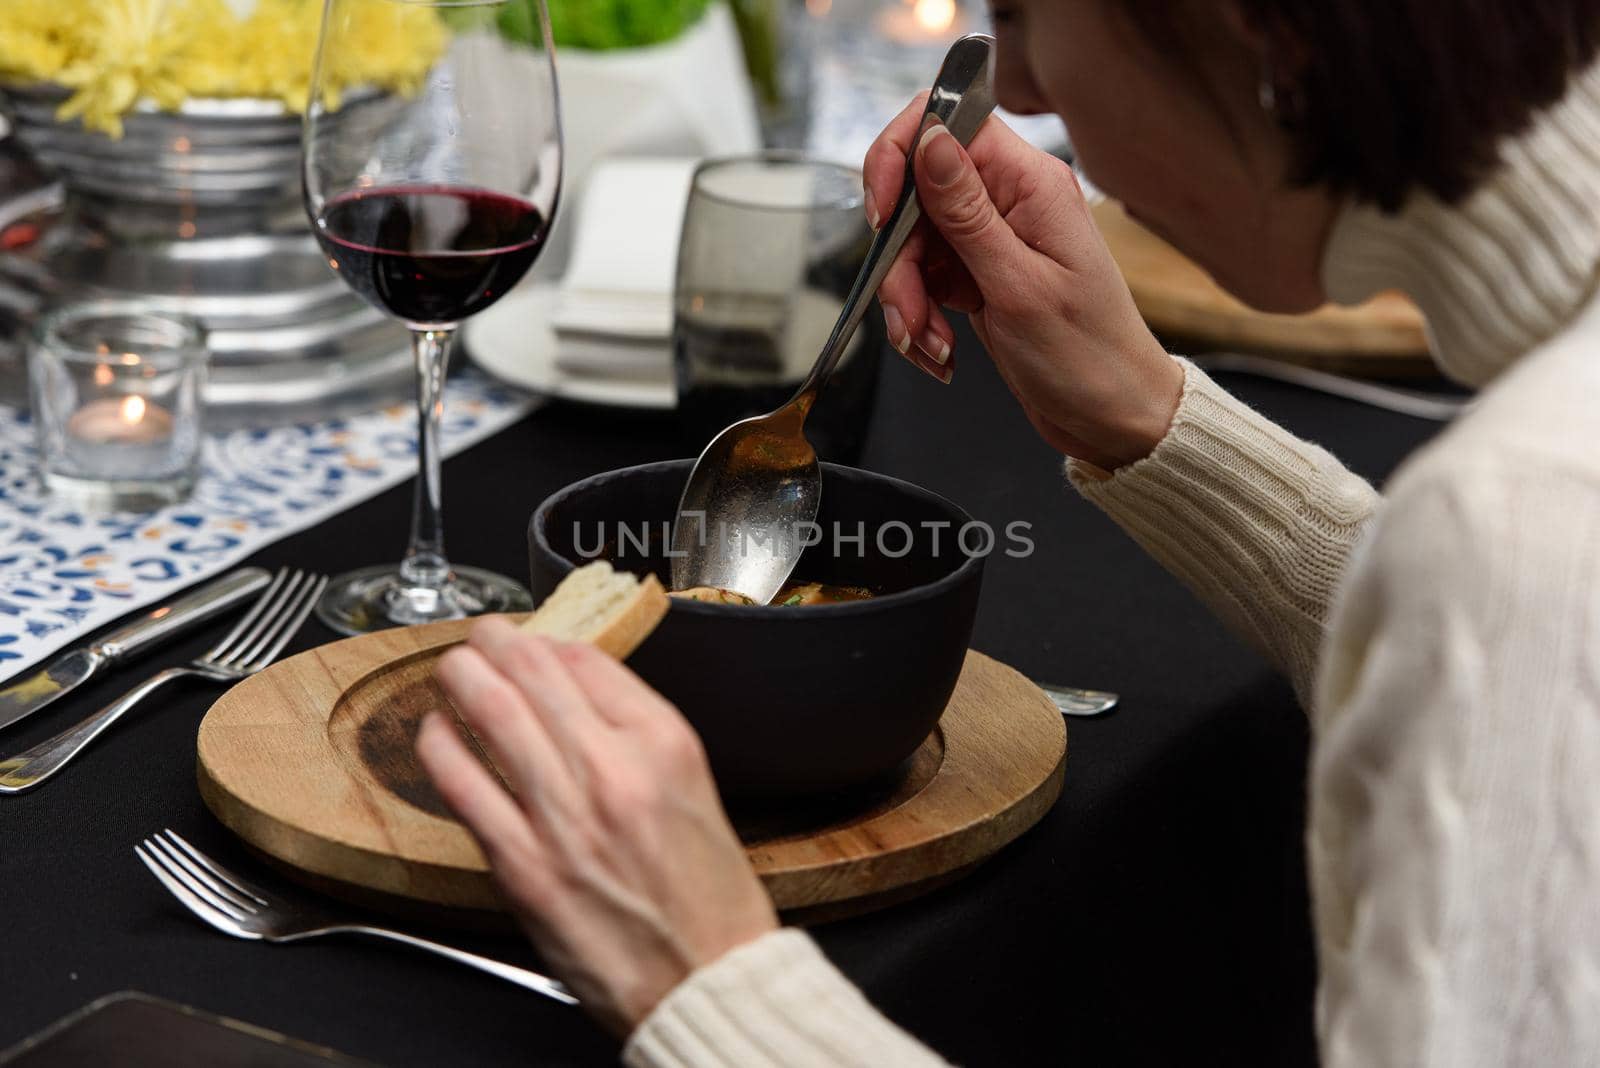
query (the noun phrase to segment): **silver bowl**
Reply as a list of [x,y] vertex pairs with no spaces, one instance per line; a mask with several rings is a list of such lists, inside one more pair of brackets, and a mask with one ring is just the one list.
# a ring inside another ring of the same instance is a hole
[[[352,294],[326,266],[300,206],[300,119],[275,101],[256,99],[192,100],[173,113],[142,105],[126,117],[121,140],[54,118],[69,91],[52,85],[4,85],[0,97],[18,142],[59,179],[62,197],[54,209],[39,214],[45,225],[37,241],[0,258],[0,279],[36,305],[11,309],[19,323],[49,304],[94,297],[130,298],[155,310],[193,315],[209,329],[213,361],[206,397],[213,422],[222,426],[274,422],[391,402],[409,394],[413,377],[403,329]],[[401,107],[396,98],[373,94],[346,102],[385,122]],[[6,194],[0,194],[0,228],[7,222]]]
[[300,120],[276,101],[260,99],[201,99],[188,102],[175,112],[165,112],[143,103],[125,118],[122,139],[113,139],[78,122],[59,123],[54,115],[70,93],[61,87],[48,85],[0,86],[18,137],[38,159],[60,174],[72,193],[119,203],[222,209],[230,215],[252,207],[267,213],[294,204],[299,188]]

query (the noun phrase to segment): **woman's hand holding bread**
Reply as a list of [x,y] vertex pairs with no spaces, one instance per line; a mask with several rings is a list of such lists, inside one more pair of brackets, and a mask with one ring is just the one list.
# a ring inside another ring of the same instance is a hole
[[[419,757],[441,794],[477,838],[508,904],[544,957],[588,1009],[619,1034],[628,1034],[670,990],[697,968],[778,926],[775,912],[722,808],[699,738],[677,710],[613,657],[590,643],[557,641],[491,617],[475,625],[467,642],[442,657],[436,675],[463,721],[479,739],[511,788],[509,793],[469,750],[457,728],[440,712],[425,721],[417,743]],[[608,635],[630,627],[634,645],[649,632],[630,625],[629,618],[665,610],[665,594],[651,581],[634,598],[608,607]],[[563,615],[580,629],[591,624],[569,605]]]

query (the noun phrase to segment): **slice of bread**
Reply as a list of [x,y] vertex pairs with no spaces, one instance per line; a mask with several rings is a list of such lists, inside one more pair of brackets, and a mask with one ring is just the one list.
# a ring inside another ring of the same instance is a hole
[[621,661],[639,646],[663,619],[671,604],[659,580],[652,574],[641,580],[631,573],[615,571],[608,562],[597,561],[572,571],[521,626],[525,630],[560,640],[590,642]]

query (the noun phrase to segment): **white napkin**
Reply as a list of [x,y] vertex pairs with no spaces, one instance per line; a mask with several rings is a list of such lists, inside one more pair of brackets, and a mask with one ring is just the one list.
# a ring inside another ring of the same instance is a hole
[[572,260],[559,288],[552,324],[556,338],[556,366],[563,373],[614,377],[663,378],[670,377],[674,286],[683,218],[695,164],[695,160],[626,158],[601,162],[592,170],[577,219]]

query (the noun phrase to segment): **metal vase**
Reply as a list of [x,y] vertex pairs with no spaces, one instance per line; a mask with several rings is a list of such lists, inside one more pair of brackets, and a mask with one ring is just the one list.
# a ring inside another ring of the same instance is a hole
[[[119,140],[54,117],[69,93],[58,86],[0,86],[0,97],[18,141],[59,179],[63,197],[35,242],[0,257],[0,280],[44,305],[88,297],[132,298],[156,310],[181,312],[201,319],[210,333],[213,364],[207,399],[213,423],[238,425],[281,421],[400,399],[409,393],[412,373],[403,330],[353,295],[325,264],[300,205],[300,119],[273,100],[191,100],[174,113],[142,105],[124,119],[125,133]],[[376,95],[358,103],[378,115],[399,107],[399,100]]]

